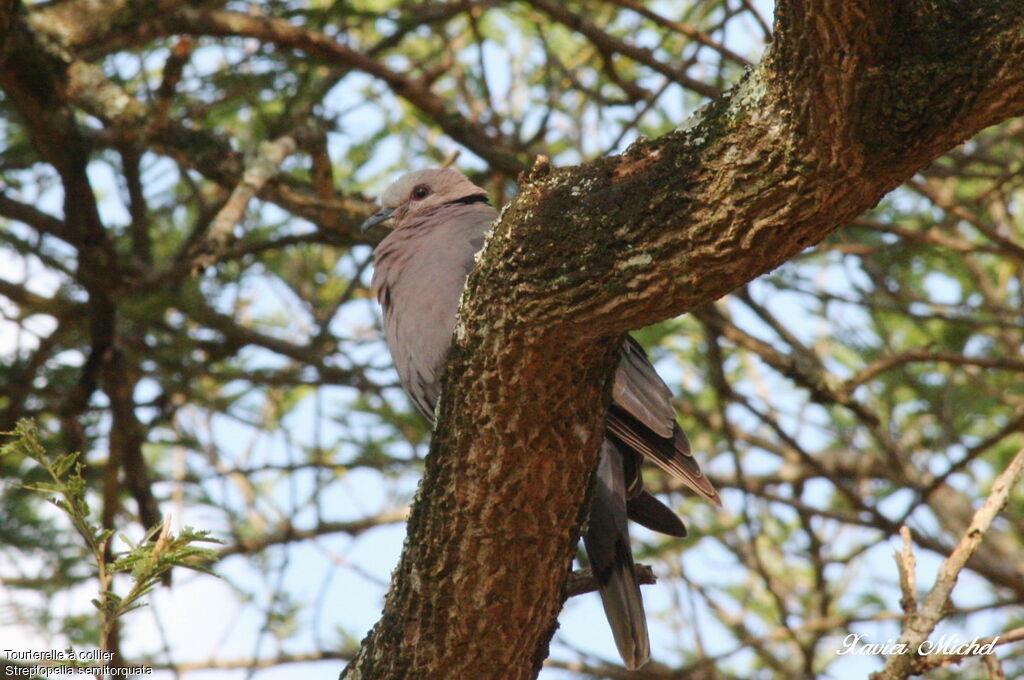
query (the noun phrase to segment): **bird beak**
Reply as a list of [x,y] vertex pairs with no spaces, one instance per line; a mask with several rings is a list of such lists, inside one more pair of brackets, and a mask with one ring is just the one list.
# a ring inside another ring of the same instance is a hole
[[364,233],[374,227],[387,221],[393,216],[394,209],[384,208],[379,211],[368,218],[360,225],[360,232]]

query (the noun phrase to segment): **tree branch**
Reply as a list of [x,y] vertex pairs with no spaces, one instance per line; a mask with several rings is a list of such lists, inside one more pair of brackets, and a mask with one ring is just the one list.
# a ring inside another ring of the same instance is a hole
[[[985,503],[979,508],[957,546],[940,567],[935,583],[918,608],[912,602],[913,593],[905,593],[904,598],[906,613],[904,626],[898,644],[910,651],[888,656],[883,670],[871,675],[872,680],[900,680],[918,672],[918,648],[945,615],[948,602],[960,572],[977,549],[995,517],[1007,503],[1009,496],[1024,472],[1024,448],[1016,454],[1008,467],[997,478]],[[903,573],[912,569],[914,563],[909,549],[905,549],[899,561],[902,584],[906,590],[913,581],[909,578],[904,578]]]
[[375,59],[325,35],[304,29],[281,19],[254,16],[235,12],[182,8],[174,12],[154,19],[140,26],[135,37],[139,40],[150,40],[155,37],[181,33],[195,35],[251,37],[286,48],[301,49],[310,56],[328,63],[363,72],[377,78],[436,122],[444,132],[489,162],[494,168],[514,177],[526,167],[520,150],[497,133],[488,131],[482,126],[469,121],[452,107],[449,102],[431,90],[428,84],[388,68],[381,60]]
[[650,49],[635,46],[625,42],[606,32],[587,19],[584,14],[572,11],[564,3],[551,0],[529,0],[529,4],[570,29],[577,31],[589,39],[593,45],[606,52],[620,54],[646,66],[687,88],[708,98],[713,98],[721,94],[718,88],[690,76],[683,70],[658,60]]
[[296,140],[291,136],[285,136],[271,142],[265,142],[261,145],[257,155],[247,167],[240,182],[235,188],[227,202],[216,215],[210,227],[209,234],[200,253],[195,256],[192,265],[194,270],[201,270],[215,262],[229,246],[235,226],[241,222],[248,204],[277,172],[280,164],[297,149]]

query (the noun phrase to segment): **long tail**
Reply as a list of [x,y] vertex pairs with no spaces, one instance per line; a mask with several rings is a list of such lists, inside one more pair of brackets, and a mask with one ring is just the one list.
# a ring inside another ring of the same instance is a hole
[[650,655],[650,646],[642,597],[635,575],[627,524],[626,492],[622,456],[607,438],[602,447],[593,502],[584,543],[593,572],[597,580],[602,601],[619,653],[628,669],[636,669],[646,663]]

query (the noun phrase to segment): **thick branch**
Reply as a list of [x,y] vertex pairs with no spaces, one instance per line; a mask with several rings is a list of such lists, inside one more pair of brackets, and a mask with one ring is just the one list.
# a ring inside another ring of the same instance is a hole
[[44,212],[32,206],[21,203],[10,198],[0,191],[0,216],[19,221],[29,225],[39,232],[51,235],[70,243],[72,242],[72,235],[68,233],[67,225],[63,221]]
[[[497,228],[484,260],[493,264],[477,282],[515,290],[523,316],[550,324],[570,319],[579,332],[595,337],[640,327],[698,306],[781,264],[876,203],[886,193],[937,156],[988,125],[1024,111],[1024,18],[978,38],[965,58],[962,43],[938,54],[926,35],[903,47],[922,51],[905,55],[891,68],[868,63],[873,53],[820,64],[808,55],[876,49],[878,45],[840,42],[775,44],[764,62],[728,96],[701,110],[690,128],[633,145],[624,155],[602,159],[584,166],[534,173]],[[927,64],[925,82],[955,53],[954,71],[974,63],[976,70],[940,93],[923,81],[916,98],[904,91],[903,109],[913,109],[914,120],[929,116],[936,106],[947,112],[941,124],[908,126],[876,92],[905,87],[909,62]],[[826,68],[853,69],[849,76],[817,87]],[[904,17],[906,25],[894,23],[885,37],[895,41],[915,23]],[[856,35],[860,25],[850,16],[847,31]],[[1003,55],[995,64],[993,51]]]

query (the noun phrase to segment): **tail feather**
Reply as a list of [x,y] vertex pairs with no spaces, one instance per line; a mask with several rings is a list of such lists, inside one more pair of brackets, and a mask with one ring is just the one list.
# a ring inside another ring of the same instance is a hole
[[630,519],[653,531],[679,538],[685,538],[688,532],[684,522],[669,508],[662,503],[655,497],[646,491],[641,491],[639,494],[627,501],[627,514]]
[[620,655],[627,667],[632,670],[641,667],[650,657],[650,647],[643,601],[635,574],[628,533],[625,485],[622,457],[610,441],[605,440],[601,453],[594,497],[584,544],[601,595],[602,603]]

